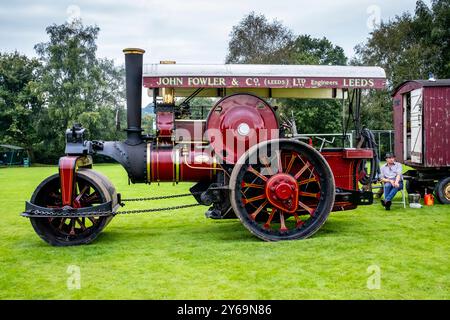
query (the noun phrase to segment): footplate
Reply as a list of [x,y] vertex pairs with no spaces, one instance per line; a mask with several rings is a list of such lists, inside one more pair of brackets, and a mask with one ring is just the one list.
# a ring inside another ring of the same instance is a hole
[[112,209],[112,201],[107,202],[96,206],[80,208],[75,209],[70,207],[56,208],[51,208],[43,207],[33,204],[26,200],[26,204],[25,211],[20,215],[29,218],[49,218],[56,217],[71,218],[95,216],[107,216],[114,215],[116,210],[119,205]]

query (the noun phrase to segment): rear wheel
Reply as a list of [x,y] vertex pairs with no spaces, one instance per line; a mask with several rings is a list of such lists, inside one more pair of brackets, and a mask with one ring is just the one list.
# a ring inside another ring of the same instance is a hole
[[[57,246],[65,246],[85,244],[92,242],[111,220],[113,216],[100,216],[98,217],[74,218],[30,218],[30,221],[35,231],[43,240],[52,245]],[[76,187],[74,191],[74,207],[80,208],[93,206],[111,201],[113,208],[117,203],[117,195],[115,189],[106,177],[90,169],[79,169],[76,173]],[[30,202],[43,207],[52,208],[62,208],[61,190],[59,174],[55,174],[47,178],[38,186],[33,194]]]
[[264,142],[257,145],[248,150],[241,158],[233,170],[230,180],[231,193],[230,198],[233,209],[243,224],[251,233],[264,240],[269,241],[290,240],[307,238],[316,232],[325,222],[333,206],[335,193],[334,177],[330,168],[326,161],[319,152],[304,143],[293,140],[282,139]]
[[435,193],[439,201],[443,204],[450,204],[450,177],[446,177],[438,181],[437,185],[436,183]]

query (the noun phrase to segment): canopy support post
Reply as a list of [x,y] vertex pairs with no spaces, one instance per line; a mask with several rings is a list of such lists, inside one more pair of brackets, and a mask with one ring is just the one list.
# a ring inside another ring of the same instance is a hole
[[355,101],[354,120],[355,129],[356,133],[356,140],[359,141],[361,137],[361,90],[362,89],[359,88],[355,89],[356,94]]

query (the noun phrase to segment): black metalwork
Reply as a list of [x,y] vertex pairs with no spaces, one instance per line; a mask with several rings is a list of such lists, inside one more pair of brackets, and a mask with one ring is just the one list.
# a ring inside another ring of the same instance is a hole
[[143,55],[144,51],[139,49],[124,49],[125,57],[126,79],[127,120],[127,139],[125,143],[129,145],[137,145],[142,142],[141,135],[142,130],[141,125],[141,119],[142,115],[141,111],[142,87],[142,77]]
[[[66,207],[68,208],[49,208],[38,206],[27,201],[25,211],[20,215],[30,218],[78,218],[89,217],[112,216],[123,214],[135,214],[152,212],[169,211],[203,205],[200,203],[180,205],[170,207],[143,209],[117,211],[119,204],[112,209],[112,203],[111,201],[92,207],[77,208],[77,209]],[[192,192],[187,194],[170,195],[144,198],[125,198],[118,201],[122,207],[124,202],[147,201],[192,196]]]
[[65,153],[68,155],[76,154],[74,155],[82,155],[91,154],[93,150],[92,149],[92,143],[89,141],[85,141],[84,138],[86,130],[81,124],[75,123],[72,128],[66,130],[65,136],[66,138],[66,144]]

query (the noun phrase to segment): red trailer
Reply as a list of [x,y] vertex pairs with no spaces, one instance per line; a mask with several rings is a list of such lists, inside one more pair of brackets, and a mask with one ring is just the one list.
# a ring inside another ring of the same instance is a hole
[[450,78],[440,80],[418,80],[406,81],[397,87],[393,95],[393,102],[395,137],[395,152],[398,160],[414,169],[406,173],[406,185],[408,193],[419,193],[423,195],[427,188],[428,192],[434,191],[437,198],[441,203],[450,204],[450,151],[449,147],[450,131]]

